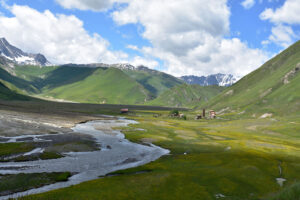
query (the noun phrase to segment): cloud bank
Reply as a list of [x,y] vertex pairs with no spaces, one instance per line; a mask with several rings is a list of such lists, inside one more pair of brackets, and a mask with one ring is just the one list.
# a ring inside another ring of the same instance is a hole
[[89,35],[87,31],[83,28],[83,22],[73,15],[54,14],[47,10],[43,12],[40,12],[27,6],[14,5],[9,8],[13,16],[11,17],[0,16],[0,36],[5,38],[14,45],[28,52],[36,53],[39,52],[44,54],[51,62],[58,63],[78,63],[101,62],[105,62],[110,63],[119,62],[124,59],[127,59],[127,54],[120,52],[114,52],[109,50],[109,42],[97,34]]
[[[136,65],[143,64],[153,68],[162,63],[162,68],[167,72],[177,76],[190,74],[201,75],[215,73],[229,73],[241,76],[246,74],[257,68],[270,57],[262,50],[250,48],[247,43],[237,38],[230,38],[230,9],[227,5],[227,0],[213,0],[209,1],[203,0],[129,0],[56,0],[63,7],[69,9],[89,10],[103,12],[110,12],[113,20],[119,26],[124,26],[128,24],[135,24],[144,28],[140,36],[149,41],[151,45],[139,48],[127,43],[127,48],[140,52],[139,56],[128,57],[127,53],[110,50],[109,41],[97,34],[90,34],[83,28],[83,22],[74,15],[54,14],[48,10],[40,12],[29,7],[15,5],[10,8],[13,17],[0,16],[0,34],[16,45],[29,52],[40,52],[46,55],[50,61],[57,63],[65,63],[70,62],[77,63],[100,62],[112,63],[121,62],[129,62]],[[283,36],[273,38],[273,40],[282,40]],[[274,29],[274,33],[279,31]]]
[[252,8],[255,4],[255,0],[245,0],[240,4],[246,9],[248,9]]
[[113,6],[114,0],[56,0],[56,2],[66,9],[72,9],[87,10],[100,11],[104,11],[108,9]]
[[142,37],[150,41],[152,45],[151,47],[144,47],[140,50],[146,55],[161,59],[164,63],[165,71],[174,75],[193,74],[200,75],[214,73],[230,73],[238,75],[244,75],[260,66],[268,57],[266,53],[260,50],[250,48],[244,43],[237,38],[229,39],[224,39],[225,36],[229,34],[230,30],[229,25],[230,9],[228,8],[226,0],[214,0],[210,1],[202,0],[175,0],[171,1],[165,0],[158,1],[140,0],[133,0],[128,3],[127,7],[114,11],[112,15],[113,19],[119,25],[134,24],[140,24],[145,28]]
[[268,39],[262,42],[266,44],[272,42],[276,44],[285,48],[292,44],[292,43],[295,39],[299,39],[300,36],[294,33],[292,26],[293,25],[299,25],[300,23],[300,17],[299,13],[300,7],[300,1],[298,0],[286,0],[282,6],[276,9],[266,8],[260,15],[260,19],[265,20],[267,20],[273,23],[273,27],[271,31],[271,34]]

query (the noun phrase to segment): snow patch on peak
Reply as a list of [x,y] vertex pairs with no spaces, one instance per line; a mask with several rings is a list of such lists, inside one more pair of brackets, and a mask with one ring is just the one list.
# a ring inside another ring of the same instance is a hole
[[132,65],[128,63],[116,63],[118,64],[114,64],[110,65],[110,67],[114,67],[122,70],[135,70],[136,68]]
[[52,64],[41,54],[32,54],[24,52],[20,49],[12,45],[4,38],[0,38],[0,55],[18,64],[25,65],[27,64],[30,65],[47,66]]
[[179,78],[188,84],[197,84],[203,86],[215,85],[222,86],[230,86],[236,82],[241,78],[239,77],[234,76],[231,74],[225,74],[217,73],[219,74],[214,74],[206,76],[196,76],[190,75],[192,76],[183,76]]

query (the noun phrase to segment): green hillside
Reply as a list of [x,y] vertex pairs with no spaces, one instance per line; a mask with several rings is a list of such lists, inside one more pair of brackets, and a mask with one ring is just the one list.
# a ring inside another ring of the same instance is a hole
[[236,113],[250,115],[250,114],[254,117],[259,117],[262,113],[267,113],[284,116],[284,115],[299,114],[300,112],[300,54],[300,41],[297,42],[278,55],[267,62],[261,67],[249,74],[204,105],[205,107],[214,109],[218,111],[222,110],[226,112]]
[[[78,73],[79,71],[79,79],[77,75],[76,82],[74,77],[67,77],[65,81],[59,82],[53,82],[48,80],[56,80],[49,77],[45,79],[45,84],[43,91],[42,96],[50,96],[55,98],[62,99],[79,102],[96,103],[107,103],[116,104],[120,103],[125,104],[133,104],[142,103],[149,98],[149,92],[142,87],[139,83],[132,79],[120,70],[115,68],[90,68],[86,70],[86,74],[80,72],[86,68],[71,68]],[[67,70],[62,68],[59,70]],[[53,71],[52,74],[56,72]]]
[[215,86],[205,86],[195,85],[181,84],[183,85],[176,86],[168,90],[163,93],[157,98],[149,102],[148,104],[151,105],[167,106],[172,107],[192,107],[196,105],[199,105],[200,102],[206,102],[213,97],[220,93],[224,89],[223,87]]
[[20,78],[24,79],[28,81],[36,88],[42,93],[45,89],[52,89],[61,86],[69,84],[80,81],[84,79],[93,73],[97,68],[79,67],[73,67],[66,65],[62,67],[54,66],[43,67],[35,66],[15,66],[15,74]]
[[0,99],[3,100],[30,100],[30,97],[29,97],[22,95],[19,94],[13,91],[12,91],[7,87],[0,81]]
[[182,83],[179,79],[167,74],[146,68],[139,68],[139,70],[122,70],[117,68],[97,67],[89,67],[82,65],[78,65],[68,64],[70,65],[44,67],[34,66],[16,66],[13,68],[3,66],[0,70],[0,79],[4,80],[6,86],[10,86],[24,94],[31,95],[38,97],[54,99],[53,98],[85,103],[100,103],[123,104],[142,104],[146,101],[153,99],[163,92],[173,87]]
[[38,82],[39,78],[41,80],[45,78],[47,74],[53,71],[59,67],[55,66],[43,66],[45,67],[26,65],[15,65],[14,69],[15,75],[19,77],[28,81],[34,82],[34,81]]
[[150,99],[150,92],[148,91],[136,81],[131,78],[119,69],[115,68],[106,68],[102,67],[96,68],[84,67],[70,65],[45,67],[33,66],[15,66],[14,73],[16,77],[4,70],[0,72],[0,78],[4,75],[14,78],[19,81],[11,81],[13,86],[17,89],[22,89],[23,86],[18,82],[27,83],[23,85],[30,85],[33,91],[25,90],[27,94],[39,97],[60,99],[77,102],[91,103],[134,104],[141,104]]
[[38,92],[37,88],[36,88],[28,81],[21,78],[15,76],[8,72],[0,66],[0,81],[2,81],[2,84],[7,85],[5,86],[9,88],[14,87],[15,90],[17,90],[22,93],[26,93],[31,94],[36,93]]
[[146,68],[143,70],[122,70],[133,79],[140,83],[146,89],[153,94],[154,97],[156,97],[163,93],[165,91],[175,86],[183,83],[180,79],[176,78],[175,77],[165,73]]

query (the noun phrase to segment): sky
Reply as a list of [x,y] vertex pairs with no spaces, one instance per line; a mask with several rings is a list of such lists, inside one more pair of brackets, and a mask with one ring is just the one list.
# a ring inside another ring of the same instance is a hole
[[76,63],[80,64],[91,63],[129,63],[135,66],[142,65],[169,73],[175,76],[190,75],[206,75],[218,73],[232,74],[236,76],[243,76],[259,67],[269,59],[300,39],[300,0],[0,0],[0,37],[4,37],[12,44],[27,52],[44,54],[50,62],[55,64]]

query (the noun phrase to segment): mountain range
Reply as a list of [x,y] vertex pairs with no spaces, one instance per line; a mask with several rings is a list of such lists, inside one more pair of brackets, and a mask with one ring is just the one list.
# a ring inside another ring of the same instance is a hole
[[299,115],[300,111],[300,44],[300,40],[261,66],[261,67],[247,75],[231,86],[227,88],[221,93],[199,107],[199,109],[205,107],[215,109],[220,114],[232,113],[239,117],[243,114],[253,117],[264,117],[273,115],[282,116],[297,114]]
[[[38,53],[38,54],[27,53],[16,47],[12,45],[4,38],[0,38],[0,60],[6,64],[12,65],[12,63],[16,63],[20,65],[30,65],[47,66],[51,65],[51,64],[44,55]],[[214,85],[225,86],[229,86],[236,82],[238,78],[230,74],[215,74],[207,76],[183,76],[179,78],[188,84],[197,84],[203,86]],[[79,67],[77,66],[84,67],[112,67],[117,68],[123,70],[146,71],[153,73],[160,73],[156,70],[152,70],[144,66],[140,66],[136,67],[130,64],[126,63],[111,64],[99,63],[93,63],[91,64],[80,65],[72,64],[67,64],[68,66]]]
[[206,86],[194,85],[182,84],[174,87],[164,92],[156,98],[153,100],[146,103],[148,105],[163,106],[167,105],[170,107],[188,107],[192,108],[200,104],[207,102],[212,98],[224,90],[224,87],[214,85]]
[[[174,101],[163,102],[166,98],[167,91],[174,87],[175,92],[177,87],[185,83],[182,80],[166,73],[151,69],[145,66],[140,66],[136,67],[129,64],[107,64],[103,63],[77,64],[51,65],[49,61],[43,55],[26,53],[20,49],[9,44],[5,38],[2,38],[0,48],[1,52],[0,59],[0,81],[6,88],[11,90],[15,93],[25,95],[46,99],[64,101],[68,101],[84,103],[99,103],[122,104],[141,104],[183,106],[188,106],[192,104],[184,102],[182,98],[175,98]],[[212,95],[202,97],[201,100],[206,100],[219,92],[219,90],[213,90]],[[188,94],[189,98],[195,99],[200,97],[193,92]],[[157,101],[150,103],[161,95],[164,96]],[[182,95],[183,90],[177,90],[177,95]],[[194,91],[199,92],[199,87]],[[189,87],[193,90],[197,87]]]
[[195,84],[203,86],[215,85],[222,86],[230,86],[232,85],[240,79],[240,77],[237,77],[231,74],[225,74],[217,73],[219,74],[214,74],[206,76],[196,76],[192,75],[188,76],[183,76],[179,78],[188,84]]
[[[206,77],[186,76],[180,79],[168,74],[142,66],[136,67],[129,64],[115,64],[111,65],[102,63],[82,65],[74,64],[43,66],[35,62],[29,65],[23,62],[18,62],[16,57],[32,55],[24,52],[12,46],[8,46],[4,39],[1,44],[6,44],[5,48],[1,46],[0,67],[0,99],[27,100],[37,98],[84,103],[129,104],[138,104],[183,107],[193,107],[197,109],[208,108],[216,110],[219,114],[234,113],[240,116],[245,113],[254,115],[266,113],[271,113],[279,115],[285,115],[289,113],[298,113],[300,109],[300,72],[300,40],[267,62],[262,66],[230,86],[237,79],[231,75],[218,74]],[[229,87],[207,86],[212,83]],[[195,83],[199,85],[188,85]]]
[[7,62],[12,61],[18,64],[27,65],[33,65],[46,66],[51,64],[46,58],[44,55],[37,53],[39,54],[26,53],[24,52],[20,49],[12,45],[4,38],[0,38],[0,55],[8,60],[9,61]]

